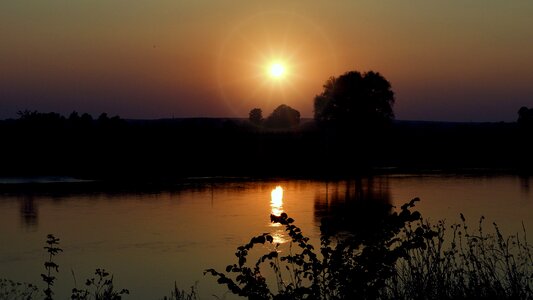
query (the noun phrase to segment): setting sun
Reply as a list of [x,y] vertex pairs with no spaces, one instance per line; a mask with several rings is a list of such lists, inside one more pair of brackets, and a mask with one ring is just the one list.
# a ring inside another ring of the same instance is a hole
[[270,75],[276,78],[280,78],[285,73],[285,69],[283,65],[279,63],[275,63],[271,65],[270,70]]

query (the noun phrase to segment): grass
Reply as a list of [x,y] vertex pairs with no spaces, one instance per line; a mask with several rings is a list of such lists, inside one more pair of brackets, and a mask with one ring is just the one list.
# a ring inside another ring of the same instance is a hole
[[165,296],[162,300],[195,300],[199,299],[198,291],[196,286],[192,286],[190,292],[185,291],[178,288],[177,283],[175,283],[174,287],[170,294],[170,297]]
[[[448,229],[442,221],[433,226],[420,222],[426,227],[437,233],[435,238],[426,240],[424,248],[413,249],[406,258],[399,261],[396,275],[390,279],[391,286],[386,292],[387,298],[408,299],[533,299],[533,262],[531,254],[531,247],[528,243],[524,227],[522,236],[516,235],[504,237],[497,225],[493,223],[493,231],[489,234],[485,233],[483,229],[484,217],[480,218],[477,228],[471,231],[463,215],[461,215],[462,223],[451,225]],[[445,232],[450,229],[451,241],[446,243]],[[408,229],[405,234],[413,232]]]
[[[288,251],[280,251],[280,245],[276,245],[272,236],[266,233],[253,237],[250,242],[237,248],[236,255],[237,261],[227,266],[224,271],[209,269],[204,272],[213,276],[232,293],[250,299],[392,299],[533,299],[533,269],[532,248],[528,243],[525,228],[521,234],[505,236],[494,222],[489,232],[485,231],[485,220],[483,216],[472,230],[462,214],[460,223],[448,225],[442,220],[433,225],[424,220],[419,212],[412,210],[419,199],[413,199],[397,211],[377,221],[374,229],[362,235],[335,235],[323,227],[320,248],[315,248],[310,241],[286,214],[271,217],[271,221],[282,224],[291,240]],[[0,278],[0,299],[53,299],[54,273],[59,272],[59,266],[53,261],[54,257],[62,251],[59,247],[59,239],[49,234],[45,249],[50,254],[42,276],[45,287],[40,289],[35,285]],[[86,280],[84,289],[73,288],[71,299],[82,300],[118,300],[130,293],[125,289],[115,289],[112,275],[103,269],[97,269],[94,277]],[[164,300],[199,300],[199,293],[194,285],[190,291],[180,290],[176,284]],[[270,244],[270,250],[264,252],[265,247],[256,246]]]

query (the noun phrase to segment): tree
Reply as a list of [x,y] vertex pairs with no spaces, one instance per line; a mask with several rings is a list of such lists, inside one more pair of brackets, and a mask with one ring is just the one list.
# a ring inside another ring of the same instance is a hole
[[93,121],[93,117],[89,114],[87,113],[83,113],[81,117],[80,118],[82,122],[82,123],[90,125]]
[[533,109],[532,109],[525,107],[521,107],[518,112],[518,116],[517,123],[522,127],[529,128],[533,127]]
[[105,123],[109,121],[109,117],[108,117],[107,113],[103,113],[98,117],[97,121],[100,123]]
[[287,105],[283,104],[278,106],[267,119],[266,122],[267,127],[278,128],[287,128],[295,126],[299,124],[300,120],[300,112],[294,109]]
[[74,111],[69,115],[68,120],[69,122],[74,123],[78,122],[80,119],[79,113],[76,111]]
[[249,121],[254,124],[256,125],[260,125],[263,120],[262,111],[260,108],[253,108],[249,113]]
[[28,126],[32,126],[40,129],[61,128],[64,124],[66,119],[61,115],[57,113],[52,112],[46,113],[41,113],[34,111],[24,110],[26,111],[20,111],[16,113],[20,116],[19,117],[18,121]]
[[365,73],[361,73],[357,71],[351,71],[342,75],[337,78],[333,77],[329,78],[324,85],[324,91],[315,97],[314,102],[314,119],[320,126],[325,124],[349,128],[365,126],[369,125],[374,126],[381,126],[390,123],[394,117],[392,107],[394,103],[394,93],[389,82],[377,72],[370,71]]

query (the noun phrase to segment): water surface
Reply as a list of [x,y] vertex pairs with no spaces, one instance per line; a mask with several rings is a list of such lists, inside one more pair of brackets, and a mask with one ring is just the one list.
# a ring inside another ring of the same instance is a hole
[[[316,242],[320,234],[320,219],[325,216],[348,219],[346,230],[364,226],[372,214],[388,213],[379,208],[381,204],[391,204],[397,207],[415,197],[423,199],[416,207],[429,220],[446,219],[448,223],[458,222],[460,211],[475,225],[482,214],[487,218],[487,226],[495,220],[506,233],[515,233],[520,230],[523,221],[528,231],[533,233],[533,195],[530,189],[530,179],[512,176],[416,175],[394,175],[343,181],[278,180],[264,181],[213,182],[167,191],[102,193],[97,191],[80,193],[14,192],[0,194],[0,277],[21,281],[39,283],[46,255],[42,248],[47,234],[52,233],[59,237],[64,251],[56,260],[60,267],[56,290],[59,299],[68,299],[70,289],[76,284],[81,288],[85,279],[93,275],[94,269],[103,267],[115,274],[116,286],[131,289],[131,299],[157,299],[166,296],[176,281],[180,287],[187,288],[197,282],[203,299],[210,299],[213,294],[228,299],[233,298],[209,276],[203,276],[202,271],[207,268],[222,270],[227,264],[235,262],[235,248],[249,241],[252,236],[266,232],[272,233],[279,244],[288,241],[281,227],[271,224],[269,216],[273,213],[285,212],[295,219],[298,226]],[[271,194],[277,186],[283,187],[282,200],[275,200]]]

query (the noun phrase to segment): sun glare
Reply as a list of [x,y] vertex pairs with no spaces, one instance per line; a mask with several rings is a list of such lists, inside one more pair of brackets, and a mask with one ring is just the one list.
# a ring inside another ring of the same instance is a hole
[[270,75],[276,78],[280,78],[285,73],[285,69],[283,65],[279,63],[275,63],[271,65],[270,70]]

